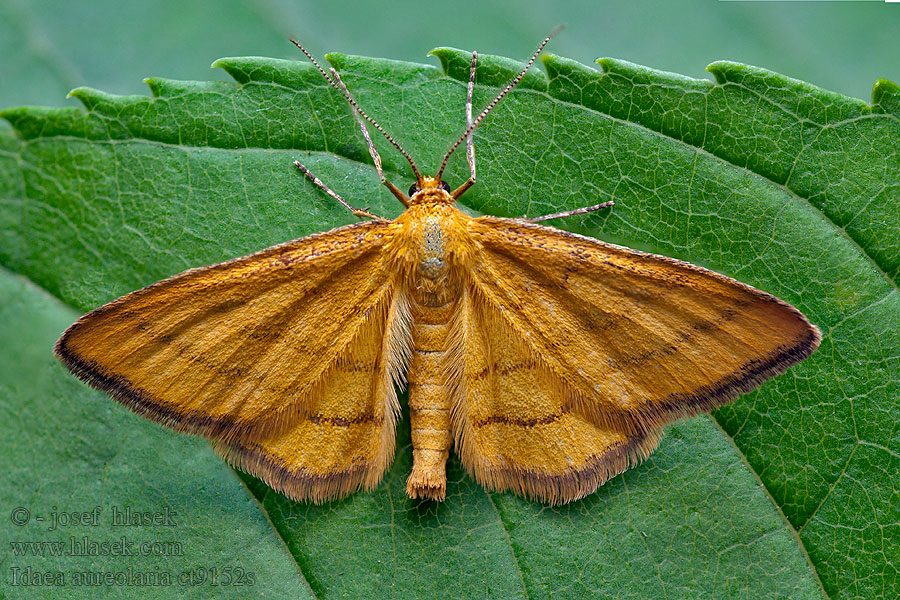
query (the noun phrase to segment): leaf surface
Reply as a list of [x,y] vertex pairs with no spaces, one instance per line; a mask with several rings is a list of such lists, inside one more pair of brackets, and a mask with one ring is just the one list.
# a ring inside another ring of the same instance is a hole
[[[476,134],[479,183],[463,198],[471,210],[503,215],[535,215],[615,199],[614,210],[555,223],[582,233],[701,264],[777,295],[803,310],[824,332],[822,347],[812,358],[713,416],[674,425],[654,456],[582,501],[553,510],[506,494],[487,494],[452,461],[446,504],[413,504],[402,493],[411,458],[407,420],[400,423],[398,458],[378,490],[319,507],[292,503],[257,482],[207,498],[196,519],[227,513],[239,502],[266,516],[286,547],[265,573],[284,571],[292,588],[321,597],[577,597],[868,598],[897,596],[898,521],[898,361],[897,228],[900,211],[898,89],[879,81],[872,106],[748,66],[720,62],[711,67],[717,82],[698,81],[606,59],[601,72],[565,59],[545,57],[547,75],[537,70],[493,112]],[[344,101],[306,64],[259,58],[218,60],[235,82],[148,81],[154,97],[110,95],[83,88],[73,93],[86,109],[11,109],[3,112],[16,134],[0,131],[0,262],[71,306],[86,310],[183,269],[219,261],[355,220],[292,168],[297,158],[350,202],[393,217],[401,208],[375,177],[364,142]],[[116,434],[102,437],[108,448],[127,448],[136,455],[118,466],[120,485],[130,489],[154,467],[153,482],[189,504],[198,485],[221,479],[224,468],[202,442],[164,432],[69,379],[48,357],[52,341],[68,322],[36,288],[24,285],[20,310],[9,323],[47,322],[44,337],[34,335],[31,368],[11,368],[2,381],[13,381],[3,401],[15,415],[50,397],[67,426],[21,418],[0,423],[5,439],[53,438],[68,458],[48,458],[19,474],[12,498],[33,497],[69,459],[88,462],[78,485],[101,485],[107,464],[94,453],[92,410],[106,415]],[[341,55],[328,56],[358,100],[431,173],[463,127],[468,54],[438,48],[442,68]],[[483,55],[475,105],[488,103],[518,64]],[[388,176],[402,189],[412,183],[407,164],[378,139]],[[457,154],[444,177],[452,184],[467,177],[464,155]],[[109,504],[115,496],[88,496],[76,489],[69,511],[95,501]],[[159,459],[164,453],[201,460],[192,470]],[[33,443],[3,447],[3,458],[15,462],[27,447],[42,449]],[[134,498],[158,507],[161,496],[138,486]],[[236,547],[261,537],[235,529]],[[204,538],[205,529],[189,525],[180,534]],[[138,434],[152,440],[139,447],[125,441]],[[35,379],[47,384],[34,394],[27,387]]]

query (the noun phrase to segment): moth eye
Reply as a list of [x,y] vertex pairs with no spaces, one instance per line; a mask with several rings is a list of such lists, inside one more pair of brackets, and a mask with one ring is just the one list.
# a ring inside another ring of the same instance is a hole
[[414,183],[409,189],[408,196],[411,197],[416,193],[420,191],[418,184],[419,183]]
[[440,185],[442,190],[447,191],[445,192],[449,193],[452,191],[451,190],[449,186],[446,182],[443,181],[442,180]]

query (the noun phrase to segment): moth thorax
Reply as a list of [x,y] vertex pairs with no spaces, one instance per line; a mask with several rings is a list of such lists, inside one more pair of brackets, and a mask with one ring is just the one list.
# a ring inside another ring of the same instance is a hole
[[423,306],[437,307],[445,305],[457,296],[452,282],[450,265],[448,261],[446,239],[441,218],[437,216],[426,216],[419,230],[418,246],[414,295],[415,300]]
[[424,225],[420,242],[421,260],[418,266],[418,273],[428,280],[436,281],[446,276],[448,267],[445,257],[445,240],[441,220],[435,217],[428,217]]

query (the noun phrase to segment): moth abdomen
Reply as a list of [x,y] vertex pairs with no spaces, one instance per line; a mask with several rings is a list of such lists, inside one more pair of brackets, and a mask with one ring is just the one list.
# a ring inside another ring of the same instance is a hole
[[413,354],[407,375],[413,454],[413,468],[407,482],[407,492],[410,497],[443,500],[446,493],[446,462],[453,442],[451,428],[451,397],[445,385],[446,360],[452,324],[457,305],[455,301],[437,307],[417,305],[412,306],[413,324]]

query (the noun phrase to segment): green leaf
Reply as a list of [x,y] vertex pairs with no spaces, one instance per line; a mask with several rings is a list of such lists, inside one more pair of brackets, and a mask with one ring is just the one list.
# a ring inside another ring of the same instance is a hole
[[[601,72],[564,59],[545,57],[548,76],[539,71],[495,109],[476,134],[479,183],[463,198],[470,209],[504,215],[539,214],[616,199],[615,209],[554,224],[604,239],[702,264],[781,297],[802,309],[824,332],[822,348],[807,361],[714,415],[674,425],[654,456],[581,501],[553,510],[507,494],[487,494],[451,460],[447,502],[420,506],[402,493],[411,458],[407,420],[400,424],[396,462],[379,489],[322,506],[293,503],[246,476],[247,487],[197,496],[197,487],[223,481],[223,469],[203,442],[162,431],[70,379],[49,358],[53,339],[69,322],[39,290],[20,282],[6,340],[28,327],[31,351],[9,348],[7,406],[2,457],[23,467],[8,476],[3,505],[50,502],[70,511],[129,501],[153,511],[177,499],[192,516],[177,533],[200,548],[224,528],[236,549],[249,542],[246,523],[268,518],[272,528],[254,539],[283,539],[284,553],[257,570],[258,581],[324,597],[568,597],[875,598],[900,594],[896,560],[900,552],[900,494],[894,479],[900,454],[898,380],[897,216],[900,212],[898,88],[879,81],[872,106],[755,68],[731,63],[714,63],[715,84],[606,60]],[[401,209],[376,178],[364,142],[346,104],[308,64],[258,58],[217,60],[236,82],[205,83],[150,79],[153,97],[114,96],[83,88],[72,93],[87,110],[26,108],[3,111],[16,134],[0,133],[0,262],[66,303],[84,310],[189,267],[216,262],[355,220],[295,171],[296,158],[353,203],[392,216]],[[463,127],[467,53],[445,48],[434,51],[443,68],[341,55],[328,56],[361,104],[431,173]],[[481,55],[475,105],[488,103],[517,66],[507,60]],[[387,174],[401,189],[412,181],[405,161],[378,139]],[[460,183],[467,175],[465,158],[456,154],[444,179]],[[171,589],[116,588],[116,594],[171,596]],[[124,451],[113,487],[107,480],[111,452]],[[40,492],[59,483],[61,470],[70,474],[69,494]],[[69,589],[43,588],[36,595],[70,597]],[[210,566],[223,565],[198,553],[186,558]],[[45,564],[9,556],[7,566]],[[235,594],[234,590],[199,588],[196,594]],[[222,524],[216,533],[203,526],[212,514]],[[119,435],[96,433],[99,418]],[[96,560],[105,569],[119,568],[120,561]],[[13,540],[27,533],[4,524]],[[32,418],[38,406],[54,420]]]

